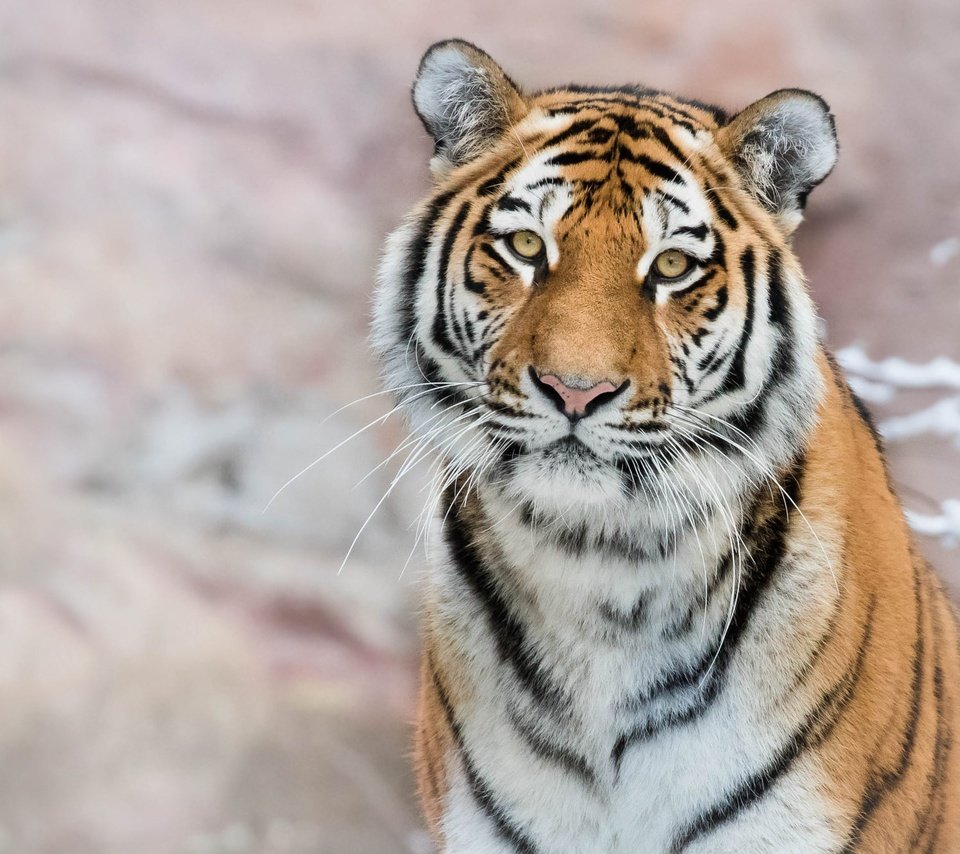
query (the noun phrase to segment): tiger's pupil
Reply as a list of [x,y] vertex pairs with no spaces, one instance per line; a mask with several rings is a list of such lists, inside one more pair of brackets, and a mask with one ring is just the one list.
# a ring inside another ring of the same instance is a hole
[[543,251],[544,245],[542,239],[535,233],[528,230],[517,232],[511,235],[510,240],[511,246],[516,253],[522,257],[530,259],[537,257]]
[[654,266],[656,273],[665,278],[676,278],[682,275],[688,270],[690,263],[688,256],[678,250],[668,250],[659,254],[654,261]]

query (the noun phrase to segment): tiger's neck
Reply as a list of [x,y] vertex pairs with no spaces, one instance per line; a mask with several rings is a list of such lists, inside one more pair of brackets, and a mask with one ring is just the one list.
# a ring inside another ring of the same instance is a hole
[[[677,497],[665,494],[659,507],[630,523],[629,518],[566,518],[543,513],[532,504],[485,484],[467,499],[455,499],[455,487],[447,495],[445,544],[452,558],[453,585],[466,587],[488,607],[486,618],[492,631],[523,632],[523,627],[536,627],[554,648],[577,642],[633,645],[642,640],[652,679],[658,671],[657,651],[666,660],[676,659],[679,648],[700,650],[712,662],[731,626],[740,623],[773,567],[779,563],[792,513],[802,502],[804,456],[802,451],[769,482],[752,485],[740,493],[715,489],[702,500],[682,505]],[[691,662],[699,672],[708,664]]]

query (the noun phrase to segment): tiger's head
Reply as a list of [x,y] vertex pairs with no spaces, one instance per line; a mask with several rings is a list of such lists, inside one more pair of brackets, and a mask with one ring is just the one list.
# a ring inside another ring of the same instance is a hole
[[406,410],[416,437],[444,452],[452,476],[468,473],[549,513],[615,513],[617,509],[664,508],[663,493],[686,488],[692,496],[732,468],[755,481],[796,454],[815,418],[822,383],[816,363],[815,315],[790,243],[809,191],[829,174],[838,156],[834,122],[821,98],[803,90],[776,91],[737,114],[643,88],[564,87],[525,94],[486,53],[461,40],[436,43],[424,55],[412,90],[415,108],[434,141],[433,190],[390,237],[380,271],[373,337],[389,384]]

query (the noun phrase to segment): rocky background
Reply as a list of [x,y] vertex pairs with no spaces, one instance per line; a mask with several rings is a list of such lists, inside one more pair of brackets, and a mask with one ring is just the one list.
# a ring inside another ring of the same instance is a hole
[[960,528],[960,334],[959,5],[952,0],[773,3],[654,0],[335,3],[330,0],[0,0],[0,851],[4,854],[206,854],[427,851],[412,799],[406,752],[415,663],[415,568],[399,578],[423,495],[416,474],[402,482],[367,525],[342,573],[336,573],[351,541],[390,484],[397,467],[376,467],[404,435],[392,417],[359,434],[297,480],[264,512],[272,493],[303,467],[390,409],[384,397],[371,397],[328,419],[337,408],[378,389],[366,342],[372,274],[382,238],[426,186],[429,145],[409,106],[408,88],[422,50],[435,39],[457,34],[480,43],[526,84],[639,81],[736,107],[783,86],[809,87],[828,97],[837,117],[843,152],[836,173],[813,197],[798,246],[825,319],[825,334],[876,409],[891,442],[893,472],[929,555],[956,592],[960,589],[960,552],[950,546]]

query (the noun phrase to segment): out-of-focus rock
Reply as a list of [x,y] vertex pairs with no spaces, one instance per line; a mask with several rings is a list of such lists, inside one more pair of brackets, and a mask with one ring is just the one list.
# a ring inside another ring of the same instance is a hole
[[[428,851],[414,810],[406,747],[415,665],[415,566],[400,581],[424,482],[419,469],[383,502],[339,577],[337,571],[352,539],[389,486],[403,456],[375,469],[404,437],[394,418],[375,424],[293,482],[264,513],[274,491],[327,450],[389,410],[385,397],[372,397],[325,421],[330,412],[379,388],[365,344],[372,279],[381,238],[426,186],[429,145],[409,105],[408,87],[421,51],[434,39],[460,34],[483,45],[527,84],[644,82],[737,107],[781,86],[806,86],[826,95],[837,116],[843,151],[837,171],[814,196],[798,244],[834,345],[863,341],[874,356],[960,357],[956,329],[960,303],[960,173],[953,167],[960,115],[956,85],[960,7],[947,0],[791,4],[628,2],[432,3],[361,4],[203,0],[182,5],[151,0],[0,0],[0,669],[0,852],[198,854]],[[917,440],[892,447],[893,470],[908,505],[925,513],[960,494],[960,466],[953,446]],[[958,552],[922,543],[952,583],[960,581]],[[903,392],[883,412],[892,417],[929,402]]]

